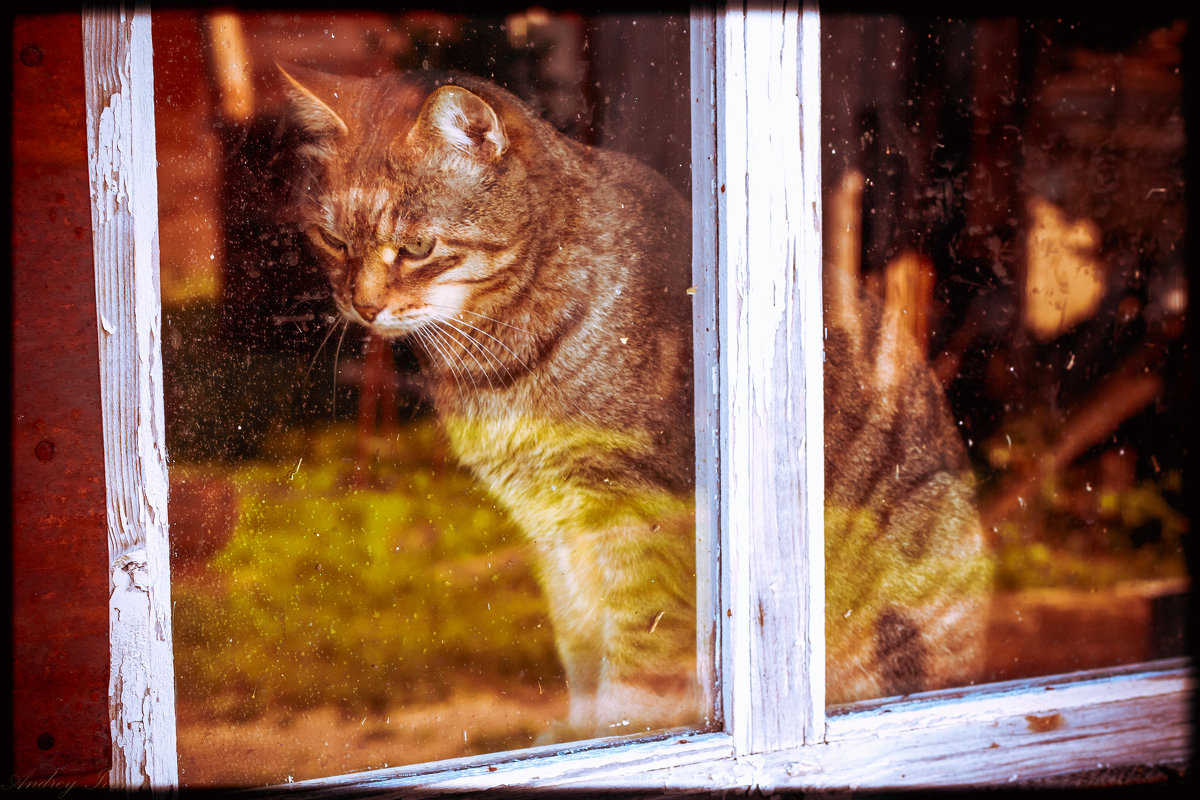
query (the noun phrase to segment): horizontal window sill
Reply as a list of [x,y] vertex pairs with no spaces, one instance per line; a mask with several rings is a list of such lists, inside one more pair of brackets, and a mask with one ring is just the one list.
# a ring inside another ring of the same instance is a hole
[[1175,765],[1189,761],[1192,743],[1191,704],[1195,681],[1190,659],[1175,659],[1129,667],[994,684],[980,688],[929,693],[899,701],[877,701],[835,711],[828,719],[825,743],[761,754],[736,756],[732,737],[724,733],[679,733],[646,739],[581,743],[569,751],[557,746],[321,779],[291,786],[292,791],[314,796],[395,789],[446,791],[580,787],[691,790],[772,788],[841,789],[996,785],[1037,781],[1056,776],[1137,765]]

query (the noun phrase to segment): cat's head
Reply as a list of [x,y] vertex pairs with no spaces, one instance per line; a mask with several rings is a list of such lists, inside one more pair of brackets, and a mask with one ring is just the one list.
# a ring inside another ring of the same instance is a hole
[[500,300],[492,295],[513,291],[510,267],[519,241],[520,213],[515,213],[511,185],[522,164],[509,153],[514,141],[494,104],[464,87],[419,74],[365,79],[329,75],[304,68],[280,65],[292,101],[292,117],[307,139],[297,152],[308,167],[299,184],[301,225],[328,273],[337,305],[343,314],[386,337],[403,336],[431,322]]

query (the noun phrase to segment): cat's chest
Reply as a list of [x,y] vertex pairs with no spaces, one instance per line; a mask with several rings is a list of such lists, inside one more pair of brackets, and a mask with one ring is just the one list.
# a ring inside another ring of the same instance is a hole
[[590,506],[608,502],[606,497],[620,488],[603,476],[630,454],[646,454],[652,449],[644,434],[622,431],[574,420],[554,418],[511,408],[493,413],[472,415],[450,414],[441,417],[453,453],[460,463],[471,470],[491,492],[528,530],[564,526],[590,510]]

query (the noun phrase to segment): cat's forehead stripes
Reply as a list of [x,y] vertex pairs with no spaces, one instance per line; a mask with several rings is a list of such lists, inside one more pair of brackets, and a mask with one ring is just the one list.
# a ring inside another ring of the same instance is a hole
[[347,190],[345,198],[346,203],[357,217],[369,220],[378,220],[382,215],[391,195],[385,187],[374,187],[367,189],[360,186],[356,186]]
[[390,208],[387,213],[381,211],[377,217],[375,229],[375,234],[376,238],[382,241],[392,240],[396,238],[400,227],[400,212],[399,208]]
[[322,205],[325,218],[329,225],[334,225],[336,219],[340,219],[343,226],[350,225],[380,241],[388,241],[394,238],[399,225],[400,213],[386,187],[370,187],[354,186],[336,196],[328,197]]

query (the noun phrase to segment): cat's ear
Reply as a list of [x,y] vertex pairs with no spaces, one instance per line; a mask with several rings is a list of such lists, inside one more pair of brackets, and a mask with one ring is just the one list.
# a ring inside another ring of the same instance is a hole
[[342,78],[302,67],[275,62],[277,67],[289,84],[289,92],[297,121],[310,133],[321,135],[347,135],[348,127],[330,104],[337,99]]
[[491,105],[477,95],[460,86],[446,85],[435,90],[427,99],[415,124],[408,135],[410,140],[416,137],[431,137],[466,155],[483,160],[496,159],[507,150],[509,141],[502,121]]

